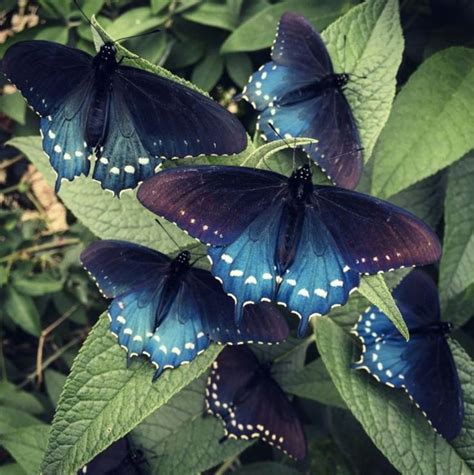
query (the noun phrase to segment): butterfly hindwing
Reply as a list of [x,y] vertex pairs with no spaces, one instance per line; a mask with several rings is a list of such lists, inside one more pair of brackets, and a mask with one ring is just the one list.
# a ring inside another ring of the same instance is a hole
[[306,441],[302,425],[295,410],[279,386],[268,373],[268,370],[262,370],[259,362],[250,350],[244,347],[227,347],[222,351],[213,365],[206,390],[206,402],[208,411],[220,418],[224,425],[227,438],[245,439],[260,438],[271,445],[275,446],[289,455],[297,459],[304,459],[306,455]]
[[[368,308],[359,320],[353,331],[363,343],[361,359],[352,366],[366,370],[378,380],[392,387],[405,389],[406,391],[439,433],[449,440],[458,435],[462,425],[464,409],[461,389],[455,363],[441,325],[439,314],[439,303],[434,284],[421,271],[413,271],[396,289],[394,293],[398,305],[410,332],[410,340],[406,341],[395,328],[386,315],[374,306]],[[420,299],[413,298],[417,292]]]

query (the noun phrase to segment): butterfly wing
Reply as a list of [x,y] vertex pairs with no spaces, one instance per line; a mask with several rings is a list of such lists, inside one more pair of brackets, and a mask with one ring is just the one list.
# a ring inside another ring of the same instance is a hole
[[312,316],[328,314],[331,308],[345,304],[351,292],[359,286],[360,277],[358,272],[351,269],[340,252],[334,240],[328,230],[318,217],[316,210],[308,207],[306,210],[297,252],[295,258],[283,276],[276,299],[281,304],[287,307],[300,318],[299,335],[304,336],[309,320]]
[[257,343],[275,343],[283,341],[288,337],[289,329],[285,319],[274,305],[266,302],[246,307],[243,313],[243,319],[238,328],[234,322],[234,301],[224,293],[221,285],[210,272],[195,268],[188,270],[187,278],[191,283],[195,298],[199,306],[199,311],[205,332],[213,341],[226,344]]
[[9,48],[2,61],[2,68],[7,77],[17,86],[29,104],[41,117],[40,129],[43,139],[43,148],[57,174],[56,191],[59,190],[62,179],[71,180],[81,174],[87,174],[90,166],[89,157],[93,151],[84,142],[85,124],[93,96],[93,80],[92,57],[82,51],[55,43],[35,40],[16,43]]
[[112,190],[115,195],[119,195],[122,190],[134,188],[142,181],[158,172],[163,159],[156,155],[151,155],[138,134],[131,111],[131,103],[134,99],[123,86],[123,81],[116,75],[113,80],[113,86],[109,101],[108,122],[108,132],[102,149],[97,152],[97,159],[94,170],[93,178],[100,182],[104,189]]
[[409,266],[421,266],[437,261],[441,254],[441,245],[435,233],[424,223],[412,214],[392,204],[364,194],[335,187],[315,186],[313,206],[317,209],[321,220],[330,232],[348,266],[357,272],[372,274]]
[[82,85],[84,78],[89,76],[92,71],[92,56],[80,50],[48,41],[34,40],[15,43],[7,51],[2,60],[2,70],[9,80],[18,88],[29,104],[42,118],[54,113],[72,92]]
[[224,425],[227,438],[249,439],[254,438],[260,438],[271,445],[275,446],[289,455],[297,459],[305,459],[307,451],[307,445],[302,425],[295,410],[278,384],[270,377],[263,373],[255,377],[259,364],[252,352],[248,348],[236,347],[227,347],[219,355],[212,368],[206,391],[206,404],[209,412],[221,419]]
[[235,117],[216,102],[176,82],[140,69],[124,66],[120,66],[116,73],[121,89],[126,92],[127,101],[134,124],[141,141],[152,157],[176,158],[203,155],[222,155],[239,153],[246,147],[247,139],[245,129]]
[[140,202],[155,214],[175,223],[191,235],[209,245],[225,245],[234,241],[253,220],[276,199],[286,186],[286,177],[272,172],[242,167],[208,166],[200,166],[165,170],[142,184],[137,195]]
[[272,124],[276,131],[287,138],[294,137],[307,137],[317,139],[317,143],[306,145],[302,147],[311,159],[315,161],[333,182],[343,187],[351,189],[356,187],[360,179],[363,166],[360,137],[351,109],[343,93],[339,89],[331,88],[307,100],[288,105],[275,103],[264,110],[258,118],[258,127],[264,137],[271,142],[280,138],[269,124]]
[[[391,387],[404,388],[439,433],[449,440],[457,436],[461,430],[464,413],[464,408],[461,388],[454,360],[446,339],[441,333],[432,333],[427,329],[430,324],[439,323],[439,301],[433,282],[420,272],[415,271],[396,288],[395,294],[398,304],[409,330],[412,334],[408,342],[401,336],[384,313],[374,306],[370,307],[360,318],[353,331],[364,345],[360,361],[354,364],[354,368],[366,370],[378,380]],[[420,331],[420,327],[425,327],[426,332]],[[415,292],[421,298],[416,300]]]

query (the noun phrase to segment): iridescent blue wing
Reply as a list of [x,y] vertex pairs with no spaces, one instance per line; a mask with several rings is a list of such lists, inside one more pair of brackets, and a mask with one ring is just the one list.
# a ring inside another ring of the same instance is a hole
[[137,68],[122,66],[116,71],[117,87],[124,91],[137,133],[144,146],[153,157],[176,158],[203,155],[222,155],[239,153],[246,147],[247,139],[245,130],[238,119],[216,102],[205,96],[176,82]]
[[93,96],[93,80],[92,57],[86,53],[76,49],[50,42],[37,40],[17,43],[9,48],[2,61],[2,69],[5,74],[19,89],[29,104],[41,117],[40,129],[43,139],[43,148],[57,174],[56,190],[58,192],[62,179],[71,180],[81,174],[88,174],[90,165],[89,158],[93,150],[84,143],[85,124]]
[[304,336],[310,317],[328,314],[331,308],[346,304],[350,294],[359,286],[360,276],[358,272],[351,269],[340,252],[331,234],[319,218],[315,209],[307,208],[299,240],[298,251],[293,261],[283,276],[276,298],[278,302],[300,317],[299,336]]
[[424,223],[414,215],[392,204],[361,193],[335,187],[315,186],[313,205],[318,212],[319,217],[331,234],[345,261],[350,268],[361,273],[372,274],[409,266],[421,266],[437,261],[441,255],[441,245],[435,233]]
[[258,118],[258,127],[263,136],[270,141],[279,140],[278,136],[269,124],[271,123],[278,133],[288,138],[295,137],[308,137],[318,140],[317,143],[306,145],[301,148],[308,154],[333,182],[341,186],[351,189],[356,187],[360,179],[363,166],[360,137],[351,109],[344,95],[339,89],[332,88],[326,90],[322,93],[306,100],[289,105],[274,103],[263,111]]
[[242,167],[208,166],[186,167],[166,170],[143,183],[140,187],[137,196],[141,203],[155,214],[175,223],[194,237],[209,245],[225,245],[233,242],[260,213],[271,205],[286,188],[287,177],[271,172]]
[[285,318],[275,306],[267,302],[245,307],[241,324],[237,327],[233,321],[234,309],[234,301],[224,293],[221,285],[210,272],[195,268],[191,268],[186,278],[191,281],[196,300],[198,304],[204,330],[212,341],[220,343],[240,344],[245,343],[275,343],[283,341],[288,337],[289,331]]
[[97,159],[94,169],[93,178],[101,183],[104,189],[112,190],[115,195],[119,195],[122,190],[134,188],[141,182],[159,171],[163,159],[156,155],[151,155],[145,146],[135,126],[130,109],[130,101],[134,100],[123,86],[123,82],[118,77],[114,77],[114,86],[109,99],[108,126],[107,136],[102,148],[97,153]]
[[[363,345],[361,359],[353,365],[357,369],[365,369],[379,381],[391,387],[404,388],[436,430],[448,440],[452,439],[458,435],[461,429],[464,413],[463,399],[455,363],[444,335],[439,331],[433,331],[433,324],[439,324],[439,303],[434,284],[420,272],[414,271],[395,291],[398,304],[411,335],[409,342],[402,337],[383,312],[374,306],[368,308],[354,328],[353,333],[358,336]],[[417,303],[415,297],[417,291],[421,299]],[[427,307],[421,308],[422,301],[426,303]]]
[[225,292],[232,296],[236,305],[236,312],[235,317],[238,325],[243,315],[244,306],[263,300],[270,301],[274,300],[277,284],[276,279],[277,275],[274,263],[275,251],[277,244],[282,208],[276,206],[270,208],[255,219],[234,242],[226,246],[220,247],[210,247],[207,252],[212,264],[212,272],[223,285]]
[[208,412],[220,418],[225,428],[225,438],[247,439],[258,438],[278,448],[290,456],[297,459],[305,459],[307,452],[307,444],[302,425],[295,410],[278,384],[265,372],[260,369],[259,362],[248,348],[242,347],[227,347],[220,354],[213,364],[206,391],[206,404]]

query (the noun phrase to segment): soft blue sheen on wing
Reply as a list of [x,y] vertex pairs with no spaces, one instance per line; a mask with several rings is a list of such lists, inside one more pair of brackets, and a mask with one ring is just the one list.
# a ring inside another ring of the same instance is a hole
[[69,95],[64,103],[59,106],[52,115],[40,119],[40,129],[43,140],[43,149],[50,159],[51,164],[57,174],[55,189],[59,191],[62,178],[71,181],[77,176],[83,174],[87,175],[90,167],[90,157],[93,149],[84,142],[84,134],[91,98],[89,92],[90,88],[85,85]]
[[297,314],[301,319],[298,331],[299,335],[304,336],[310,317],[314,315],[326,315],[332,307],[342,305],[346,303],[351,292],[359,286],[360,277],[358,272],[352,271],[343,258],[334,240],[313,208],[307,208],[304,219],[297,251],[295,258],[283,276],[276,298],[278,302],[286,306],[292,312]]
[[279,65],[272,61],[261,66],[258,71],[251,76],[248,83],[244,88],[241,96],[248,101],[258,110],[263,110],[268,107],[273,102],[281,98],[285,95],[309,84],[314,81],[314,77],[306,71],[302,71],[297,69]]
[[272,207],[254,220],[240,236],[234,242],[227,246],[217,248],[209,247],[208,254],[212,262],[212,272],[222,283],[225,291],[233,297],[236,303],[235,316],[237,324],[241,320],[245,303],[257,302],[263,299],[273,300],[275,291],[276,277],[274,257],[278,236],[278,231],[282,207]]
[[153,156],[147,151],[139,137],[126,101],[121,88],[114,88],[110,100],[108,120],[108,131],[104,145],[97,153],[97,160],[92,177],[99,181],[104,189],[112,190],[116,196],[123,190],[134,188],[147,178],[152,176],[158,171],[163,159],[157,155]]

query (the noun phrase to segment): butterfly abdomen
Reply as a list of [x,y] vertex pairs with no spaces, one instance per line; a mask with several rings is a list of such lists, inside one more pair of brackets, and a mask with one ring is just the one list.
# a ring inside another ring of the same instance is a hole
[[276,253],[276,260],[278,272],[281,276],[285,272],[294,260],[297,250],[304,218],[304,205],[301,203],[290,201],[285,205],[285,209],[282,214],[280,225],[278,241]]

